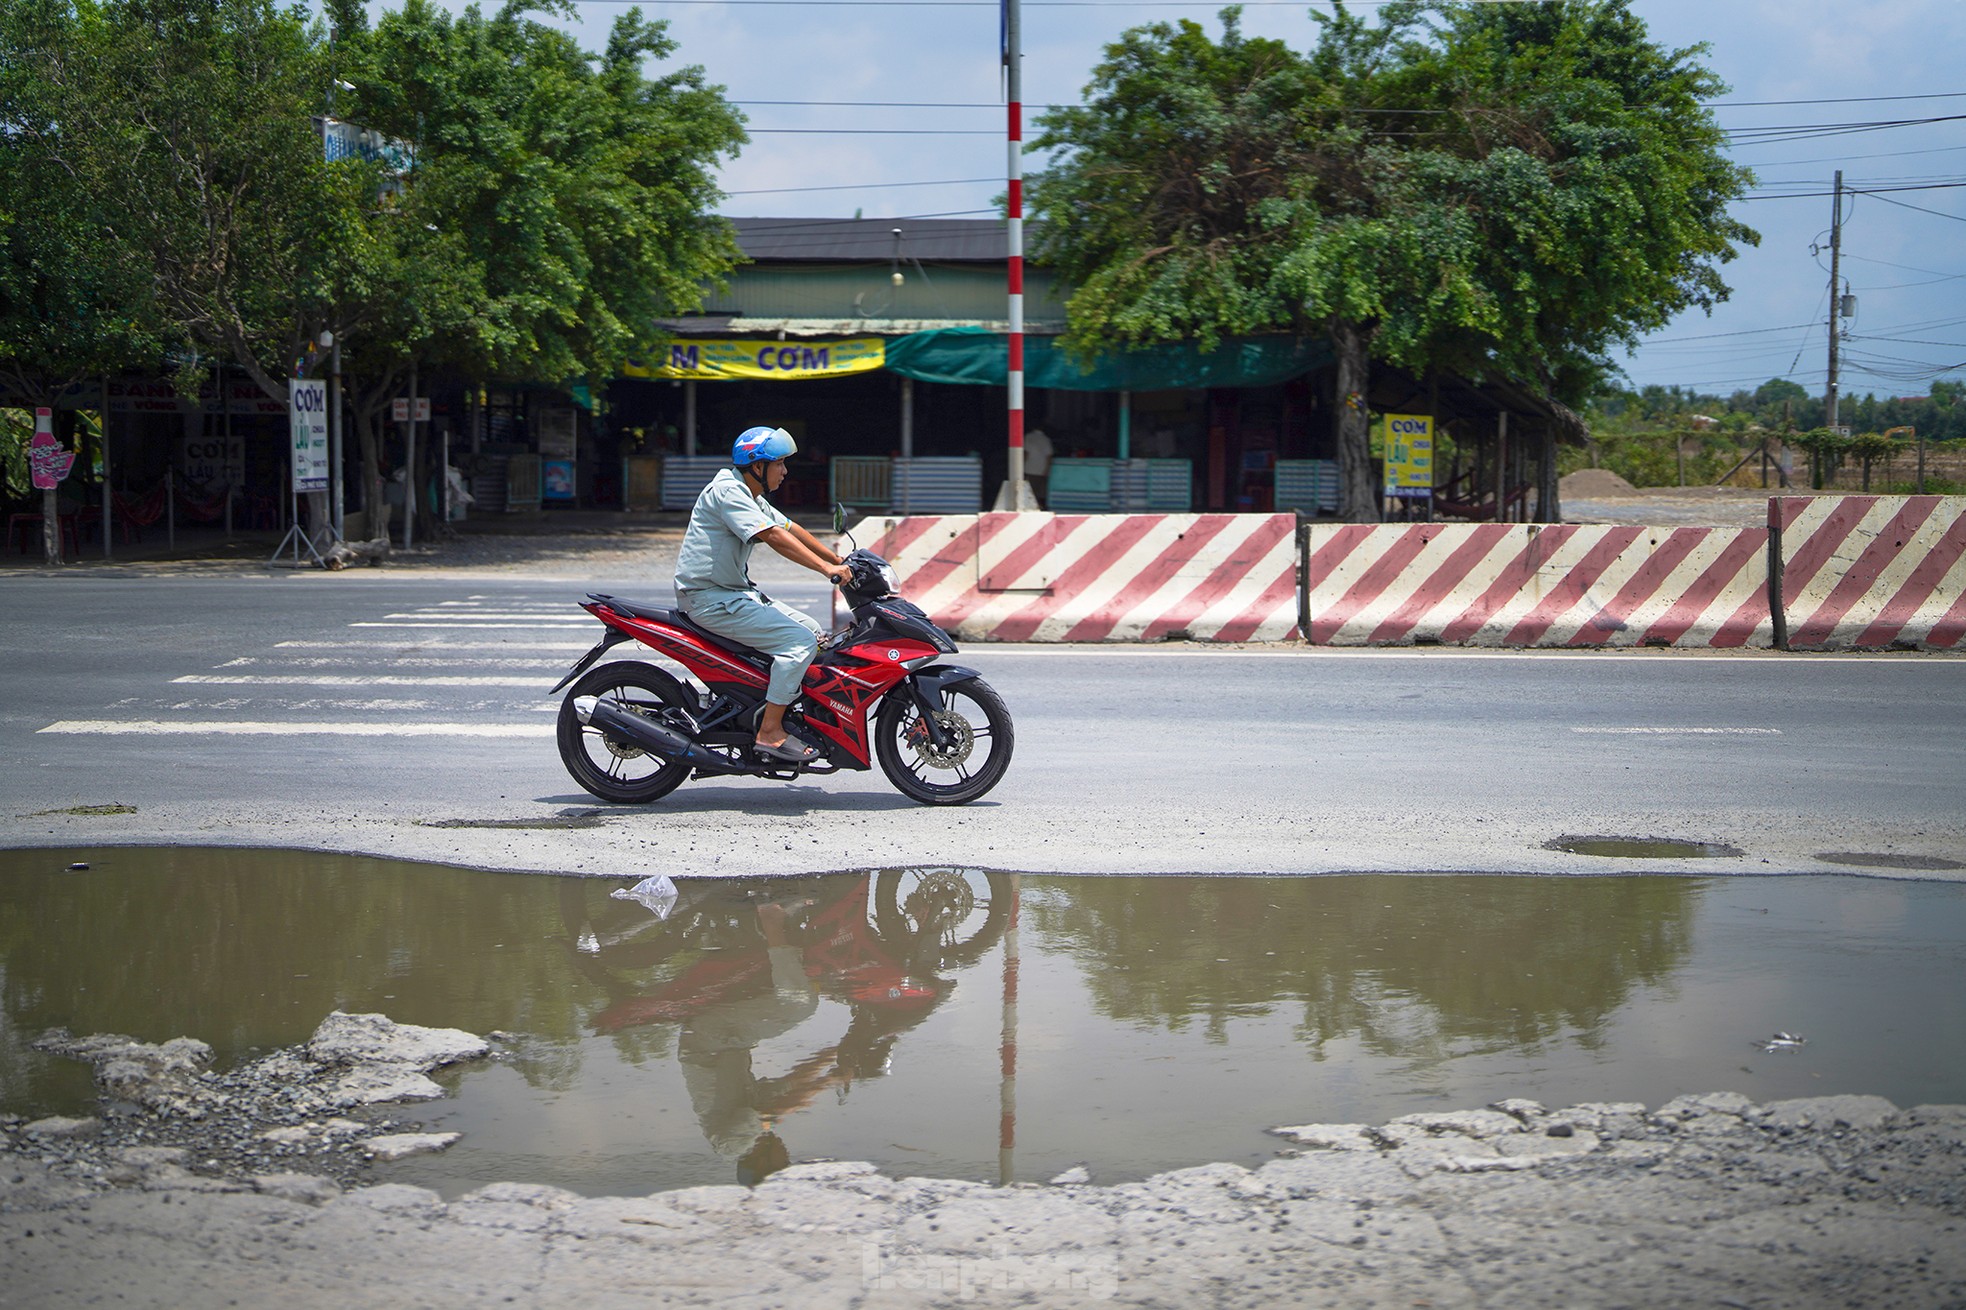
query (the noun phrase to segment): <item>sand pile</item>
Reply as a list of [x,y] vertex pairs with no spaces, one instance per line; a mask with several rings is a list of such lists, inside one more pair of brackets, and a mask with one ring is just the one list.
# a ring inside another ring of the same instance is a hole
[[1559,483],[1559,495],[1562,500],[1599,498],[1610,496],[1627,496],[1636,494],[1636,488],[1622,477],[1607,469],[1581,469],[1562,478]]

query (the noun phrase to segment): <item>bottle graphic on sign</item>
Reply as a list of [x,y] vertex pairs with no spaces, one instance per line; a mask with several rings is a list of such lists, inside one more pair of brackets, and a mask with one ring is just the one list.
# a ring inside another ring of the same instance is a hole
[[35,412],[35,431],[30,441],[29,452],[30,471],[32,486],[37,490],[52,491],[69,475],[77,455],[62,447],[52,432],[52,409],[39,406]]

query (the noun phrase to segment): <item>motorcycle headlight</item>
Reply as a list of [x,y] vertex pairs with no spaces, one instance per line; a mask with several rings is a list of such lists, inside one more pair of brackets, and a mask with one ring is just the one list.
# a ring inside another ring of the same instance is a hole
[[891,565],[884,562],[878,566],[877,571],[884,586],[890,595],[899,590],[898,575]]

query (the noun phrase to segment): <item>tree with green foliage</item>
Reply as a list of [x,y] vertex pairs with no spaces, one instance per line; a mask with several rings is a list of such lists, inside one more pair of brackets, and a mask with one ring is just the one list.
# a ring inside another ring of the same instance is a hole
[[1721,133],[1701,101],[1722,89],[1692,51],[1655,46],[1624,0],[1572,0],[1528,6],[1402,2],[1385,5],[1374,27],[1339,7],[1309,53],[1241,35],[1236,8],[1225,9],[1219,42],[1193,22],[1148,25],[1127,31],[1096,68],[1083,105],[1044,114],[1034,146],[1059,153],[1033,184],[1034,250],[1074,285],[1067,346],[1087,356],[1106,343],[1140,344],[1258,332],[1324,333],[1337,351],[1342,515],[1358,522],[1378,517],[1365,400],[1369,360],[1530,381],[1556,402],[1579,403],[1611,370],[1605,353],[1692,305],[1711,306],[1727,294],[1717,268],[1755,235],[1725,214],[1748,176],[1723,158]]
[[1867,432],[1851,436],[1845,448],[1848,454],[1860,462],[1862,469],[1861,489],[1865,492],[1870,492],[1873,467],[1880,460],[1888,460],[1904,447],[1887,435],[1875,432]]
[[1755,390],[1752,395],[1753,404],[1765,410],[1778,410],[1785,405],[1792,407],[1808,402],[1812,396],[1799,384],[1787,379],[1770,379]]
[[1809,454],[1811,463],[1811,488],[1822,491],[1827,480],[1834,475],[1851,446],[1851,438],[1833,429],[1820,427],[1789,437],[1789,443],[1803,449]]
[[76,19],[66,5],[48,0],[23,0],[0,8],[0,204],[0,383],[34,403],[48,405],[67,387],[156,358],[159,340],[149,277],[99,236],[105,224],[118,218],[120,205],[86,187],[62,161],[59,125],[43,74],[42,53],[73,44]]
[[[0,8],[0,390],[31,407],[55,407],[62,393],[140,364],[154,366],[161,353],[152,286],[142,267],[99,236],[105,225],[122,218],[120,203],[91,190],[63,161],[61,125],[47,78],[49,53],[74,46],[78,19],[66,5],[49,0],[19,0]],[[0,459],[6,496],[30,493],[27,450],[35,428],[28,413],[0,412]],[[99,419],[91,422],[72,406],[55,408],[54,436],[80,454],[100,434]],[[60,560],[57,491],[49,489],[41,497],[44,551],[49,564]]]
[[290,363],[325,322],[333,265],[341,253],[333,238],[357,192],[323,185],[318,127],[309,119],[319,108],[325,68],[303,13],[260,0],[206,0],[190,5],[159,0],[108,0],[75,8],[69,39],[38,52],[34,67],[52,124],[49,152],[97,204],[103,222],[96,239],[107,258],[129,260],[147,281],[161,317],[180,346],[180,389],[194,395],[212,358],[238,365],[269,397],[285,401]]
[[597,57],[528,13],[571,13],[555,0],[515,0],[488,17],[474,5],[454,15],[425,0],[410,0],[371,27],[358,0],[332,0],[336,76],[353,85],[336,110],[364,127],[409,144],[415,160],[398,193],[380,196],[346,244],[360,256],[347,262],[333,326],[345,343],[352,413],[371,471],[381,415],[413,367],[467,376],[560,385],[584,378],[609,378],[660,338],[657,322],[700,306],[704,285],[721,281],[741,256],[728,222],[714,215],[716,162],[745,143],[741,118],[695,65],[650,78],[643,66],[676,53],[665,27],[632,10],[616,19],[607,50]]
[[[68,279],[124,278],[97,299],[119,306],[177,352],[180,389],[194,395],[213,359],[237,365],[269,396],[284,400],[292,368],[325,328],[340,339],[370,496],[379,484],[377,417],[414,367],[465,379],[552,383],[616,376],[623,361],[660,341],[659,319],[691,310],[740,257],[730,225],[714,215],[716,162],[744,142],[741,118],[693,66],[651,78],[643,66],[673,56],[676,43],[634,9],[617,20],[606,52],[593,54],[529,14],[571,15],[566,0],[516,0],[488,17],[474,5],[455,14],[415,0],[371,26],[359,0],[330,0],[327,24],[267,0],[23,0],[5,11],[8,134],[39,126],[37,166],[68,180],[79,217],[30,233],[39,244],[0,271],[12,314],[20,269],[44,263]],[[337,80],[356,86],[334,105],[339,114],[412,147],[414,163],[405,177],[370,159],[325,160],[323,119]],[[21,242],[12,151],[0,171],[4,238]],[[73,259],[46,257],[56,239],[74,243]],[[24,355],[9,324],[8,357]],[[54,285],[43,299],[76,299]],[[132,363],[124,342],[108,352]]]

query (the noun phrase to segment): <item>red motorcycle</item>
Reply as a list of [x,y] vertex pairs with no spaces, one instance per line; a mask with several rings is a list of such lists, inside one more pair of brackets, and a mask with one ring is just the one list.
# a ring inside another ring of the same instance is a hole
[[[655,802],[690,777],[745,776],[791,781],[805,775],[869,769],[875,759],[900,792],[925,804],[962,804],[978,799],[996,785],[1009,765],[1015,737],[1004,700],[974,669],[937,662],[958,647],[921,609],[895,594],[896,576],[888,562],[862,549],[845,557],[852,576],[841,587],[852,621],[823,643],[786,718],[787,726],[822,752],[808,764],[791,765],[759,755],[752,747],[769,676],[770,658],[694,624],[682,611],[592,592],[582,605],[609,629],[553,690],[553,695],[572,684],[558,712],[557,739],[563,762],[579,786],[606,801],[631,803]],[[636,661],[596,662],[615,645],[633,639],[676,662],[691,676],[687,683],[654,664]]]

